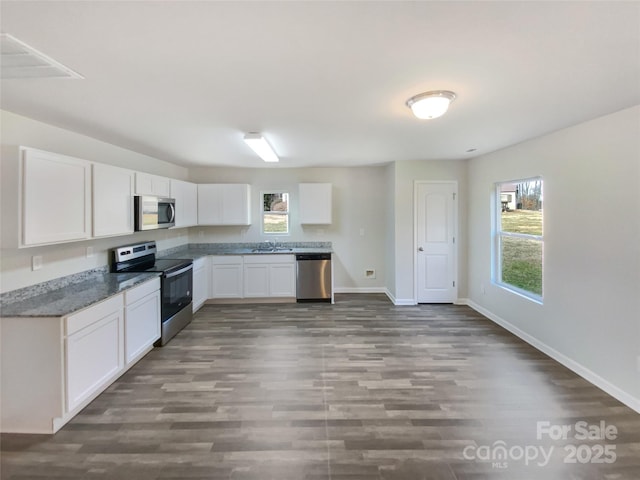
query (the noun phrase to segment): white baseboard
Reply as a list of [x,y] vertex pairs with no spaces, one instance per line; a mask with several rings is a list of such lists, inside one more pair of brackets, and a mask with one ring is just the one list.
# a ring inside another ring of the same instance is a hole
[[467,298],[459,298],[453,303],[456,305],[469,305],[470,300]]
[[394,305],[399,306],[412,306],[416,305],[416,303],[414,299],[398,299],[387,289],[386,288],[384,292]]
[[615,398],[640,414],[640,400],[614,385],[591,370],[544,343],[488,310],[469,299],[465,299],[467,305],[537,349],[560,363],[591,383]]
[[333,292],[336,293],[386,293],[385,287],[334,287]]

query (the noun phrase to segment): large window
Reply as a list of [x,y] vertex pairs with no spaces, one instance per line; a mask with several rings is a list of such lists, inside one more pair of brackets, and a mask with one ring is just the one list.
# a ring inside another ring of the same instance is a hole
[[289,234],[289,193],[262,193],[262,230],[264,234]]
[[500,285],[541,302],[543,293],[543,178],[533,178],[501,183],[497,184],[496,193],[497,200],[496,227],[496,254],[497,266],[495,280]]

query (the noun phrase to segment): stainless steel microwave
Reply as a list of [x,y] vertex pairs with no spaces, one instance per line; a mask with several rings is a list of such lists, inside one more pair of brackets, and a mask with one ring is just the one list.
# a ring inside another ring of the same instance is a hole
[[171,198],[164,198],[153,196],[148,196],[134,196],[134,203],[135,230],[140,231],[167,228],[175,226],[175,199]]

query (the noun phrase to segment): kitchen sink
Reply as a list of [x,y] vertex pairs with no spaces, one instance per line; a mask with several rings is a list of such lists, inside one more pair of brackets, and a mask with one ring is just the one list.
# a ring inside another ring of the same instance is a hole
[[269,248],[257,248],[251,249],[252,253],[271,253],[288,252],[292,252],[293,250],[292,248],[278,247],[273,247]]

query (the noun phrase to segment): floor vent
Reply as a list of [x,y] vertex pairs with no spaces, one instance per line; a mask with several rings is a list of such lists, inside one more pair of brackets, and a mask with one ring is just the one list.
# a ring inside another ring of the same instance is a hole
[[0,34],[1,52],[0,67],[2,79],[46,78],[66,78],[83,79],[84,77],[76,72],[33,48],[23,42],[8,34]]

